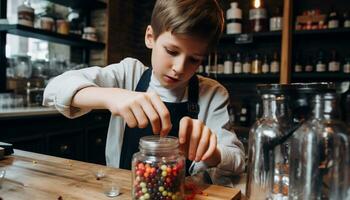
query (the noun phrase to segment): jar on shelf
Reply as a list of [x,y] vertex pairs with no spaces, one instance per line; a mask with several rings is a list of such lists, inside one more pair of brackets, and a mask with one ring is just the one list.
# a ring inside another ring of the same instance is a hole
[[18,5],[17,12],[18,24],[19,24],[32,27],[34,26],[34,9],[30,6],[30,2],[27,0],[25,0],[19,7]]
[[50,31],[54,31],[55,29],[55,22],[54,18],[48,15],[45,15],[40,17],[40,28],[44,30]]
[[56,32],[61,34],[68,35],[70,30],[69,23],[67,20],[63,19],[57,19],[56,22]]
[[87,40],[96,41],[97,41],[96,28],[92,27],[86,27],[83,29],[84,31],[82,38]]
[[132,194],[133,200],[140,199],[162,199],[167,196],[171,199],[184,199],[185,166],[185,158],[179,150],[179,145],[178,138],[173,137],[146,136],[140,139],[139,146],[140,151],[133,155],[132,164]]
[[16,78],[30,78],[32,74],[31,58],[30,56],[22,55],[15,55],[14,57],[13,55],[14,61],[14,74]]

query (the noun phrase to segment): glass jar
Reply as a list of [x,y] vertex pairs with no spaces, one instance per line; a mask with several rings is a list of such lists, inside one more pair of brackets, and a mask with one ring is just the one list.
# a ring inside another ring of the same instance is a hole
[[347,199],[350,190],[349,183],[349,170],[350,165],[349,160],[349,136],[345,125],[337,119],[339,115],[337,107],[337,97],[335,93],[328,93],[324,94],[317,94],[314,96],[312,114],[293,135],[290,139],[291,148],[290,159],[290,188],[289,199],[332,199],[336,200],[341,199]]
[[248,166],[247,175],[246,196],[250,199],[280,199],[288,197],[289,181],[289,151],[288,144],[284,142],[283,138],[287,138],[292,126],[292,120],[290,111],[288,105],[288,99],[285,95],[289,86],[285,85],[272,84],[270,85],[259,85],[258,90],[262,96],[263,106],[263,113],[262,117],[258,119],[252,127],[249,133],[249,139]]
[[13,55],[14,61],[14,66],[15,64],[14,73],[16,78],[30,78],[32,74],[31,58],[30,56],[22,55],[15,55],[14,57]]
[[185,157],[180,153],[179,148],[178,138],[172,137],[147,136],[140,139],[139,148],[141,150],[133,155],[132,164],[132,194],[133,200],[144,199],[174,199],[179,200],[184,199],[185,164]]

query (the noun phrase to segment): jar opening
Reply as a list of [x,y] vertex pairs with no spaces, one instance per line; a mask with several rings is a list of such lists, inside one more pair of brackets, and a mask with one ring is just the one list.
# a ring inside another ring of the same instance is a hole
[[179,145],[178,138],[176,137],[170,136],[162,137],[153,135],[151,136],[146,136],[141,138],[139,143],[140,149],[142,149],[150,151],[169,151],[177,149]]

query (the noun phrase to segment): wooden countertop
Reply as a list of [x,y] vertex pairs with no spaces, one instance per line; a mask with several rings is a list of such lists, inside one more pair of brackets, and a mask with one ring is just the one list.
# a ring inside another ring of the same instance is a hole
[[[103,199],[131,199],[131,172],[126,170],[111,168],[105,166],[88,163],[66,159],[23,151],[15,150],[15,154],[0,161],[0,170],[6,170],[6,175],[0,191],[0,199],[6,200],[19,199],[51,200],[84,199],[102,200]],[[213,185],[207,185],[203,190],[204,195],[196,195],[196,199],[203,200],[240,199],[241,194],[238,189],[224,187]],[[117,197],[112,198],[108,197],[104,194],[104,188],[112,182],[119,186],[121,194]],[[107,176],[97,179],[96,173],[101,171]]]

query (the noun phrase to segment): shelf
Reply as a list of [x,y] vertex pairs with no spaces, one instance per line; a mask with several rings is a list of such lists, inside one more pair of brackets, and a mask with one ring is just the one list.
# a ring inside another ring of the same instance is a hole
[[101,9],[105,9],[107,6],[108,5],[104,2],[96,0],[48,0],[48,1],[68,7],[75,9],[85,9],[92,10]]
[[332,35],[346,35],[350,34],[350,28],[339,28],[335,29],[330,29],[312,30],[295,30],[293,34],[297,37],[301,36],[316,35],[323,35],[327,36]]
[[[336,29],[332,29],[312,30],[297,30],[293,32],[293,34],[296,38],[312,36],[318,36],[318,37],[335,35],[336,36],[348,36],[350,33],[350,28],[338,28]],[[254,39],[272,39],[277,38],[282,36],[281,31],[275,31],[273,32],[260,32],[256,33],[236,34],[225,34],[221,37],[220,42],[235,41],[236,43],[236,39],[243,36],[247,35],[252,38],[252,41],[248,41],[245,43],[250,43],[254,42]]]
[[312,73],[292,73],[292,80],[293,82],[300,81],[304,81],[302,82],[308,81],[306,82],[315,81],[338,81],[336,82],[343,81],[350,81],[350,74],[348,74],[333,72],[319,73],[316,72]]
[[215,79],[220,80],[240,81],[245,82],[245,81],[250,82],[278,82],[279,80],[279,74],[221,74],[213,75],[215,74],[208,76],[207,74],[201,73],[200,74],[200,75]]
[[281,36],[281,31],[273,31],[269,32],[265,32],[251,33],[233,34],[225,34],[220,38],[220,42],[234,41],[237,44],[244,44],[253,43],[255,39],[269,39],[280,38]]
[[71,34],[69,35],[65,35],[54,32],[44,30],[16,24],[12,24],[14,25],[0,25],[0,31],[4,31],[8,33],[21,36],[34,38],[48,41],[58,43],[64,44],[72,46],[95,49],[103,49],[105,46],[105,44],[100,42],[96,42],[83,39],[82,39],[80,35],[75,35]]

